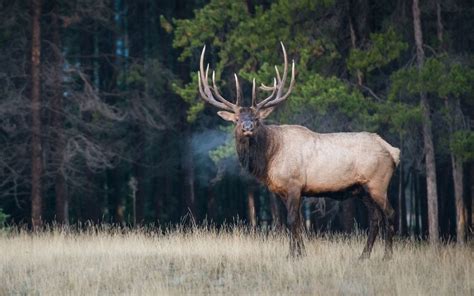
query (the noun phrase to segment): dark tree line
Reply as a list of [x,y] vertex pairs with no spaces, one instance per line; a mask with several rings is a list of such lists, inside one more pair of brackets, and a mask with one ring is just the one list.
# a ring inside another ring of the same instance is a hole
[[[35,228],[54,222],[61,224],[84,222],[133,225],[212,221],[218,224],[242,218],[252,227],[280,227],[285,220],[285,212],[275,197],[241,170],[236,159],[230,128],[215,115],[215,110],[198,99],[196,74],[200,51],[205,43],[208,47],[207,58],[216,69],[223,93],[229,98],[234,91],[231,77],[235,71],[244,83],[244,98],[248,100],[252,77],[267,84],[274,73],[273,65],[281,63],[279,41],[284,41],[290,57],[295,59],[298,73],[294,95],[270,118],[272,122],[301,124],[320,132],[365,130],[378,133],[402,150],[400,166],[390,185],[390,198],[397,211],[398,234],[428,237],[433,241],[455,237],[461,243],[472,232],[474,189],[474,135],[472,128],[474,102],[473,31],[474,9],[469,1],[406,0],[388,1],[354,0],[347,1],[269,0],[237,1],[220,0],[204,1],[99,0],[49,1],[0,1],[0,223],[27,224]],[[356,223],[363,228],[367,226],[366,210],[360,201],[352,199],[342,202],[309,199],[303,205],[302,212],[307,227],[313,231],[333,230],[352,231]]]

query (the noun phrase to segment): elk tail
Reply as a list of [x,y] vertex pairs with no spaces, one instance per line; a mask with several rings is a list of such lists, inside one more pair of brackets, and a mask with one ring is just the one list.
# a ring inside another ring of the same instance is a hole
[[376,137],[378,142],[388,151],[395,165],[395,167],[398,166],[398,165],[400,161],[400,149],[394,147],[377,135]]

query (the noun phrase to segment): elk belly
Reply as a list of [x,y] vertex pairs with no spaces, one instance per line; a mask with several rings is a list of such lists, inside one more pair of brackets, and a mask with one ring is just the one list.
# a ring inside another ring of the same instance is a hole
[[332,153],[332,157],[325,159],[318,159],[312,162],[307,168],[305,179],[306,179],[304,191],[315,193],[315,194],[323,192],[334,192],[341,191],[355,184],[363,184],[365,180],[365,177],[359,175],[355,169],[356,161],[347,157],[348,156],[336,153]]

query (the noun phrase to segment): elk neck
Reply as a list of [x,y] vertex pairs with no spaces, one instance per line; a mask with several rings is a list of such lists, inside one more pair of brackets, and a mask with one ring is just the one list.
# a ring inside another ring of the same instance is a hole
[[240,164],[245,169],[259,180],[265,183],[266,179],[267,179],[268,167],[275,152],[277,147],[271,128],[262,124],[254,133],[252,136],[248,137],[242,135],[235,129],[236,148]]

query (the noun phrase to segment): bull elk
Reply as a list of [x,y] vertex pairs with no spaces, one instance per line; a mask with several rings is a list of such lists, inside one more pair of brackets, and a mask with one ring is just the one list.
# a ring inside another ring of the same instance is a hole
[[252,107],[242,107],[239,81],[235,73],[236,103],[232,103],[221,95],[215,81],[215,71],[212,72],[212,86],[209,85],[209,63],[204,70],[205,45],[202,51],[198,75],[200,95],[205,101],[222,110],[216,113],[222,118],[235,124],[234,132],[237,152],[240,164],[273,192],[278,195],[286,206],[288,212],[287,223],[290,229],[290,256],[300,256],[304,250],[301,232],[300,209],[302,196],[313,197],[327,197],[342,199],[348,196],[358,196],[368,208],[370,220],[367,242],[360,258],[369,258],[380,225],[385,229],[385,258],[390,258],[392,254],[392,245],[394,212],[387,197],[387,189],[393,173],[399,161],[399,149],[392,146],[375,133],[362,132],[342,133],[317,133],[298,125],[265,125],[263,121],[273,110],[278,105],[288,98],[295,84],[295,62],[292,62],[290,84],[285,92],[285,86],[288,74],[288,64],[285,46],[281,43],[284,61],[282,77],[275,65],[276,74],[272,86],[260,85],[260,90],[272,92],[269,96],[257,103],[255,78],[252,87]]

